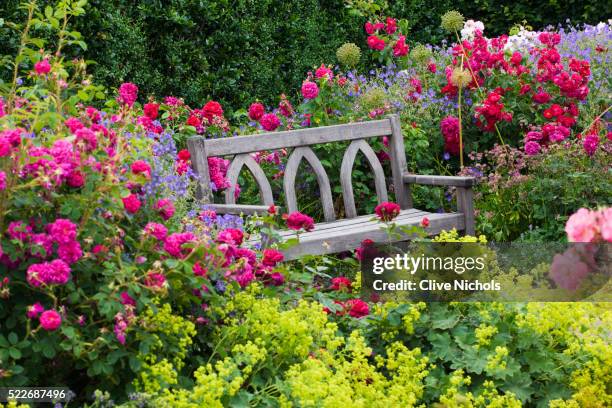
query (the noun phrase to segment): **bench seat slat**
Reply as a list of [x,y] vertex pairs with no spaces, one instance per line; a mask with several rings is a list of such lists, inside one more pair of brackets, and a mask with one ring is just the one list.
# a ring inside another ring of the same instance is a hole
[[[335,253],[358,248],[364,239],[371,239],[376,242],[387,242],[387,232],[381,229],[382,225],[376,221],[369,221],[370,216],[362,216],[359,224],[339,225],[342,221],[318,224],[328,224],[326,229],[318,231],[316,230],[300,234],[300,244],[287,249],[283,251],[286,260],[296,259],[303,255],[318,255]],[[412,210],[405,210],[395,219],[396,225],[407,226],[419,225],[423,216],[427,216],[431,222],[426,231],[431,235],[437,234],[442,230],[449,230],[453,228],[464,229],[464,216],[460,213],[429,213],[420,211],[405,213]],[[295,235],[295,231],[281,231],[282,238],[287,239]],[[403,235],[393,240],[407,240],[415,237]],[[248,241],[252,245],[258,242],[257,237]],[[353,221],[358,219],[350,219]]]
[[[369,223],[372,218],[376,218],[376,216],[371,214],[349,219],[345,219],[334,222],[326,222],[315,224],[315,229],[308,234],[318,234],[330,230],[337,230],[343,228],[361,228],[363,225]],[[400,220],[410,218],[419,218],[419,220],[426,216],[430,215],[430,213],[414,209],[410,209],[408,210],[403,210],[395,220]],[[282,236],[287,235],[295,235],[295,231],[289,230],[280,231]]]

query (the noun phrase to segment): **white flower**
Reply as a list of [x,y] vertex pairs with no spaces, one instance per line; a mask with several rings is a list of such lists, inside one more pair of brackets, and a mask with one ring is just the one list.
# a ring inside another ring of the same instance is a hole
[[464,23],[464,27],[461,31],[462,40],[468,40],[470,41],[474,39],[476,31],[484,32],[484,24],[480,21],[475,21],[470,19]]

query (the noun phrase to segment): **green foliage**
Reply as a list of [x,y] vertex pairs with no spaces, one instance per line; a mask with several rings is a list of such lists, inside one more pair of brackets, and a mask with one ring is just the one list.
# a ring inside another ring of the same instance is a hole
[[497,241],[508,241],[517,239],[522,235],[522,240],[535,241],[556,241],[564,239],[565,233],[563,228],[568,217],[580,208],[596,208],[603,204],[610,203],[610,191],[612,191],[612,172],[609,166],[609,153],[601,150],[591,157],[584,155],[580,143],[574,143],[568,146],[552,145],[545,155],[525,158],[519,151],[512,148],[505,150],[498,146],[487,154],[494,170],[488,173],[488,181],[482,183],[479,188],[482,195],[476,202],[480,213],[479,224],[483,233]]
[[[97,62],[93,72],[97,81],[114,88],[124,81],[136,82],[145,94],[184,96],[187,103],[202,104],[211,97],[233,107],[245,106],[257,98],[272,105],[280,93],[287,89],[298,89],[303,79],[303,75],[309,68],[333,61],[336,49],[348,40],[361,45],[365,37],[363,30],[364,17],[387,15],[407,20],[410,27],[407,37],[408,42],[435,42],[448,37],[440,26],[440,16],[450,9],[456,9],[466,16],[483,21],[490,36],[507,32],[511,26],[524,20],[536,28],[562,21],[569,15],[574,23],[587,22],[593,23],[608,18],[609,3],[604,0],[558,2],[554,1],[535,3],[525,0],[502,5],[493,0],[432,2],[421,0],[406,2],[356,1],[344,6],[347,2],[310,0],[302,1],[267,0],[255,2],[244,0],[231,2],[177,0],[169,4],[160,0],[137,2],[126,0],[92,0],[86,8],[87,17],[76,22],[75,29],[88,39],[86,58]],[[0,28],[0,55],[10,54],[18,47],[18,38]],[[6,0],[0,6],[0,13],[5,19],[22,20],[14,15],[25,13],[17,8],[19,0]],[[54,0],[39,1],[42,9]]]

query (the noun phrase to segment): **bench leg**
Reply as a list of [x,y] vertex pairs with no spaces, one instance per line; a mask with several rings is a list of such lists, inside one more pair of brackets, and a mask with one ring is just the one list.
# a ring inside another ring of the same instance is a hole
[[465,235],[475,235],[475,221],[474,212],[473,191],[471,187],[457,187],[457,202],[458,212],[464,213],[465,229]]

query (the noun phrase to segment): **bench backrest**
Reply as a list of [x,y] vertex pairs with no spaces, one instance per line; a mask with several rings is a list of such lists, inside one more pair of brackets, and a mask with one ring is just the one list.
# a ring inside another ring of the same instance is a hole
[[195,171],[199,179],[198,198],[210,203],[212,199],[208,163],[208,157],[223,156],[234,156],[227,170],[227,178],[232,187],[225,191],[225,204],[235,204],[235,186],[242,168],[246,166],[251,172],[259,187],[263,205],[273,205],[273,197],[270,183],[260,166],[250,154],[255,152],[275,150],[285,148],[294,148],[288,158],[284,172],[283,181],[287,210],[290,213],[298,210],[295,185],[298,168],[303,158],[309,163],[315,174],[318,182],[325,221],[334,221],[335,217],[330,182],[323,166],[310,146],[334,142],[351,141],[343,157],[340,174],[346,218],[351,218],[357,216],[352,187],[352,170],[357,153],[361,150],[368,161],[373,172],[378,202],[389,201],[382,165],[366,139],[389,135],[389,154],[391,162],[392,176],[396,200],[402,209],[411,208],[412,202],[409,190],[402,180],[402,176],[407,170],[404,146],[400,122],[398,115],[392,115],[380,120],[321,127],[216,139],[206,139],[202,137],[193,137],[188,140],[188,145]]

